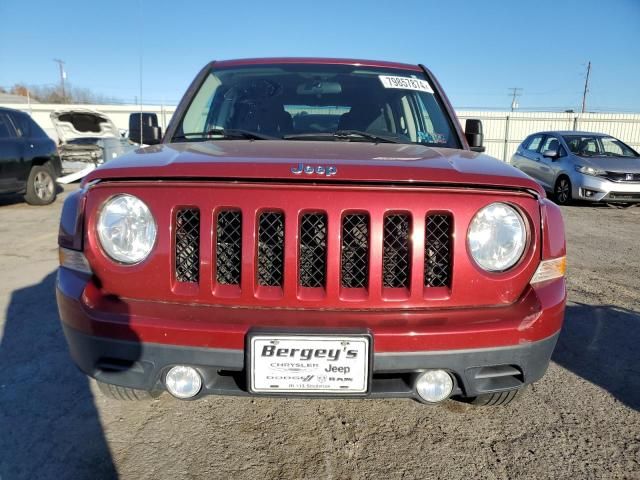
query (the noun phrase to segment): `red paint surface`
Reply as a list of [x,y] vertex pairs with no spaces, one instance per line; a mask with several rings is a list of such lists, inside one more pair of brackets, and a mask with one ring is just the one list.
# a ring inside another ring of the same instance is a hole
[[[61,268],[58,286],[58,302],[63,322],[86,333],[106,337],[176,345],[243,349],[246,334],[252,327],[297,328],[332,331],[344,327],[369,329],[374,335],[376,352],[467,349],[514,345],[544,339],[561,329],[566,298],[564,278],[532,287],[528,284],[541,259],[565,255],[564,231],[559,208],[544,199],[544,190],[527,176],[500,161],[469,151],[456,122],[456,129],[465,150],[437,149],[416,145],[333,142],[259,141],[225,141],[160,145],[142,149],[105,164],[85,178],[84,186],[97,179],[100,183],[90,186],[83,201],[75,202],[84,212],[65,211],[61,243],[72,248],[84,240],[84,250],[95,275],[89,280]],[[423,288],[424,236],[412,237],[413,258],[410,289],[382,289],[382,219],[390,211],[410,214],[414,231],[423,232],[426,214],[448,212],[454,217],[452,288]],[[152,255],[141,264],[129,267],[116,264],[104,255],[95,236],[97,213],[103,202],[117,193],[129,193],[140,197],[150,208],[158,224],[158,240]],[[520,264],[506,273],[490,274],[475,266],[466,249],[466,233],[472,217],[481,207],[496,201],[509,202],[523,213],[529,230],[529,243]],[[345,213],[369,211],[371,235],[369,287],[365,290],[344,290],[339,284],[341,219]],[[297,284],[298,218],[308,211],[323,211],[328,217],[328,260],[326,289],[302,289]],[[254,261],[257,214],[264,209],[277,209],[285,214],[285,272],[283,288],[257,288]],[[217,209],[230,207],[243,210],[243,259],[241,284],[235,288],[215,284],[214,222]],[[179,207],[199,207],[201,214],[200,284],[196,285],[179,284],[174,281],[172,235],[174,211]],[[208,65],[196,78],[181,103],[168,132],[208,70],[252,64],[302,63],[353,64],[421,71],[416,65],[347,59],[288,58],[223,61]],[[307,175],[293,176],[290,168],[299,163],[337,167],[336,176]],[[454,114],[434,78],[434,83],[450,115]]]
[[133,341],[188,346],[243,349],[246,333],[253,327],[292,328],[307,328],[330,333],[342,328],[367,328],[374,334],[375,352],[447,350],[496,347],[520,344],[544,339],[557,332],[562,326],[566,296],[564,279],[549,282],[535,289],[529,288],[519,301],[507,307],[420,311],[341,311],[256,309],[173,304],[158,302],[124,300],[102,294],[93,284],[89,284],[79,299],[67,295],[73,290],[73,274],[63,270],[58,289],[58,305],[64,323],[87,334]]
[[[507,194],[484,190],[369,187],[347,187],[300,185],[243,184],[201,182],[129,182],[120,184],[106,183],[96,185],[87,193],[85,254],[104,294],[123,298],[197,304],[273,308],[369,309],[452,308],[505,305],[513,303],[522,296],[541,259],[539,202],[527,194]],[[466,241],[468,227],[475,213],[486,205],[504,200],[522,211],[529,229],[529,244],[519,264],[506,273],[489,273],[477,267],[467,252]],[[128,193],[141,199],[148,205],[156,220],[158,232],[155,248],[149,258],[137,265],[129,266],[114,263],[101,249],[96,232],[96,224],[100,207],[108,198],[119,193]],[[384,215],[393,212],[405,212],[410,214],[414,232],[411,244],[413,259],[409,292],[403,289],[382,289],[382,240]],[[326,212],[328,223],[327,281],[324,289],[301,290],[298,286],[298,221],[301,215],[310,211]],[[370,244],[369,285],[366,291],[342,288],[339,279],[340,272],[341,218],[351,212],[368,212],[370,217]],[[257,218],[264,209],[283,211],[285,219],[285,249],[284,284],[282,288],[258,288],[255,267]],[[215,284],[215,217],[218,209],[241,209],[243,217],[241,287],[234,293]],[[424,288],[424,225],[427,214],[449,212],[453,217],[453,271],[451,288]],[[175,210],[181,207],[196,207],[200,209],[200,284],[183,284],[175,281],[172,235]]]
[[[85,177],[85,183],[98,179],[104,180],[133,178],[140,179],[203,179],[300,180],[312,180],[319,183],[362,182],[409,184],[419,183],[530,189],[544,197],[544,191],[534,180],[511,166],[485,155],[463,150],[433,148],[420,145],[359,142],[223,140],[219,141],[157,145],[141,149],[108,162]],[[303,174],[297,177],[291,173],[291,167],[300,163],[315,165],[329,165],[337,167],[337,174],[333,176]]]

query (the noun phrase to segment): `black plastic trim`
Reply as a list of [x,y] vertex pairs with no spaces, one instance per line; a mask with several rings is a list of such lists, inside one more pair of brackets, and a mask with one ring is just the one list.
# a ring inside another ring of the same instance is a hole
[[[121,386],[152,391],[165,390],[162,381],[167,370],[174,365],[190,365],[195,367],[204,379],[202,391],[195,398],[210,394],[227,395],[248,395],[245,366],[245,354],[243,350],[190,347],[126,341],[88,335],[63,324],[63,329],[69,345],[71,355],[80,369],[88,375],[100,381]],[[412,380],[418,372],[431,369],[445,369],[454,376],[456,387],[452,395],[472,397],[482,394],[516,389],[539,380],[545,373],[558,338],[559,332],[543,340],[511,346],[479,349],[441,351],[375,353],[369,357],[372,363],[369,397],[401,397],[419,399],[413,388]],[[495,376],[477,375],[479,367],[512,367],[521,374],[510,376],[503,375],[505,368],[498,368]],[[332,330],[326,333],[347,333],[349,330]],[[326,398],[328,395],[304,395],[305,397]],[[301,330],[287,330],[288,334]],[[350,333],[364,334],[362,330]]]

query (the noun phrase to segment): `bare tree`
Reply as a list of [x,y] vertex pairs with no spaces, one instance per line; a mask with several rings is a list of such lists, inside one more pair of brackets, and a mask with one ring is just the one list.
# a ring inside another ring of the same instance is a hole
[[10,89],[9,93],[24,96],[30,95],[32,99],[42,103],[52,103],[56,104],[61,103],[91,104],[112,103],[121,103],[115,98],[96,93],[87,88],[75,87],[68,85],[64,97],[59,86],[47,85],[34,85],[16,84]]

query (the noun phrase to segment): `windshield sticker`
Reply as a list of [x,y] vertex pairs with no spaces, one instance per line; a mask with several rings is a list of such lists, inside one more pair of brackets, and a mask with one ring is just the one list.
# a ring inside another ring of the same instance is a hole
[[429,83],[425,80],[406,77],[393,76],[379,75],[379,78],[382,84],[385,88],[402,89],[406,89],[420,91],[433,94],[434,92]]
[[446,136],[440,133],[431,133],[419,131],[417,133],[418,141],[424,143],[446,144],[447,140]]

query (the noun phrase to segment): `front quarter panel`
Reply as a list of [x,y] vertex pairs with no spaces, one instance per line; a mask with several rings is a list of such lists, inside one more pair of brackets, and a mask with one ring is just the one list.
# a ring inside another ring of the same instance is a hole
[[561,257],[566,255],[566,244],[564,224],[560,208],[547,198],[541,200],[542,236],[542,259],[551,259]]

